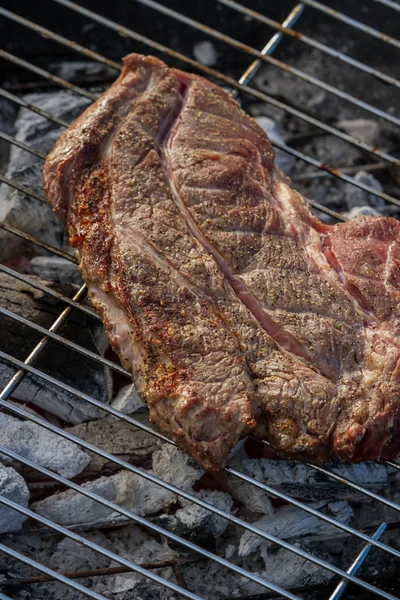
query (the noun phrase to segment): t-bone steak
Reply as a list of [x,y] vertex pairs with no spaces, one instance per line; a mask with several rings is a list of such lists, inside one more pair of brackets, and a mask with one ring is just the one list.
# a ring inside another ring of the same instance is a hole
[[130,370],[139,393],[148,404],[152,421],[207,471],[221,468],[238,440],[249,434],[268,443],[283,457],[324,463],[333,455],[343,461],[384,460],[400,455],[400,348],[399,344],[400,320],[400,223],[392,218],[362,217],[330,227],[320,222],[274,163],[274,152],[266,135],[226,92],[201,77],[170,68],[156,58],[132,54],[125,58],[122,73],[113,85],[62,135],[47,158],[43,172],[45,194],[54,210],[68,223],[71,243],[79,254],[81,272],[88,286],[90,300],[100,314],[111,343],[126,368]]

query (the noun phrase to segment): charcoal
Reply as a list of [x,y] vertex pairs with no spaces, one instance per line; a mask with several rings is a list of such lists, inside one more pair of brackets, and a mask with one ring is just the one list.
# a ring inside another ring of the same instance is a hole
[[125,386],[119,390],[116,396],[111,403],[112,407],[116,409],[125,414],[131,414],[136,412],[145,410],[146,404],[142,401],[137,392],[134,384],[130,384]]
[[217,52],[214,45],[209,41],[203,41],[196,44],[193,49],[193,54],[197,61],[207,66],[213,66],[217,63],[218,57]]
[[191,458],[184,454],[177,448],[166,443],[161,449],[156,451],[153,455],[153,471],[157,476],[183,490],[190,490],[195,482],[205,473],[200,468]]
[[[199,546],[212,552],[215,552],[216,546],[215,537],[209,528],[204,527],[201,522],[199,524],[194,523],[190,526],[183,522],[173,514],[163,514],[152,519],[153,523]],[[170,548],[179,551],[183,545],[170,539],[168,542]]]
[[[265,131],[272,143],[284,144],[285,142],[274,121],[268,117],[264,116],[259,116],[254,119],[260,127]],[[290,175],[294,167],[295,159],[293,156],[283,151],[278,148],[274,148],[275,154],[275,163],[286,175]]]
[[[85,453],[75,444],[31,422],[22,421],[0,412],[0,440],[3,447],[20,455],[67,478],[73,478],[86,467],[90,460],[89,456]],[[1,461],[5,462],[9,460],[6,456],[0,454]]]
[[[117,504],[121,507],[129,509],[141,516],[161,512],[175,502],[175,495],[161,487],[152,483],[140,476],[128,471],[121,471],[113,475],[82,484],[82,487],[103,498]],[[120,515],[107,507],[73,490],[64,492],[51,496],[32,504],[32,510],[43,516],[64,525],[73,525],[85,523],[95,523],[106,520],[113,520]]]
[[[271,516],[266,516],[252,524],[267,533],[281,539],[289,539],[301,537],[311,534],[320,538],[332,537],[337,534],[337,528],[305,511],[293,506],[283,506],[275,511],[275,514]],[[327,503],[309,504],[312,508],[319,510],[343,523],[348,523],[352,516],[353,512],[349,504],[345,501],[336,501],[338,502]],[[241,538],[238,552],[240,556],[247,556],[258,549],[262,546],[270,547],[271,542],[250,531],[246,531]]]
[[[350,184],[347,184],[345,190],[345,200],[349,211],[350,210],[356,207],[362,207],[369,206],[378,210],[385,207],[385,201],[382,199],[362,189],[356,187]],[[361,170],[356,173],[354,178],[357,182],[368,186],[379,192],[381,192],[383,188],[379,181],[370,173]]]
[[[334,576],[334,574],[307,560],[296,554],[282,548],[274,552],[261,552],[265,565],[265,569],[261,574],[265,579],[274,584],[284,588],[290,588],[296,586],[310,586],[318,584],[327,584]],[[313,551],[313,555],[332,563],[332,558],[325,552],[318,552]],[[299,549],[310,552],[310,547],[299,543],[292,544]]]
[[[228,521],[224,518],[188,500],[181,498],[180,501],[182,508],[177,510],[175,514],[178,521],[187,527],[189,531],[192,526],[196,525],[208,529],[216,539],[223,534],[227,527]],[[223,492],[211,490],[203,490],[194,493],[194,496],[223,511],[230,514],[232,509],[233,504],[232,497],[228,494]]]
[[[109,534],[108,537],[110,545],[110,549],[114,552],[129,559],[138,564],[150,561],[168,560],[176,558],[177,554],[166,544],[162,544],[152,538],[150,535],[133,525],[130,525]],[[106,596],[120,600],[120,598],[125,598],[130,600],[134,598],[161,598],[165,599],[169,597],[169,592],[157,586],[157,595],[153,596],[150,595],[154,590],[153,584],[146,578],[139,574],[131,572],[130,573],[113,576],[107,578],[106,585],[104,592]],[[176,581],[171,567],[165,567],[154,571],[165,578]],[[112,566],[117,566],[117,563],[112,563]],[[128,594],[126,597],[122,594]]]
[[77,266],[73,263],[57,256],[37,256],[30,261],[29,268],[30,272],[47,280],[57,282],[74,284],[80,286],[84,283]]
[[[12,467],[6,467],[0,463],[0,496],[16,503],[25,508],[28,506],[29,492],[24,480]],[[26,518],[23,514],[5,506],[6,505],[0,504],[0,533],[15,531],[22,528],[22,524]]]
[[[46,373],[105,403],[109,400],[111,393],[111,383],[109,369],[57,343],[52,351],[46,351],[37,363],[37,367]],[[74,424],[99,417],[103,413],[100,409],[55,385],[46,382],[36,375],[28,374],[12,394],[14,398],[32,403],[65,421]],[[2,306],[43,327],[49,328],[66,306],[53,297],[5,274],[0,274],[0,290],[2,297]],[[21,360],[25,360],[41,337],[29,327],[19,323],[13,319],[2,315],[2,325],[0,329],[0,344],[5,352]],[[60,331],[62,335],[96,353],[95,335],[103,335],[103,329],[98,321],[76,311]],[[9,363],[0,360],[0,383],[5,386],[15,370]],[[76,292],[77,287],[58,284],[50,284],[44,280],[37,279],[40,283],[49,285],[58,292],[70,297]]]
[[378,122],[372,119],[348,119],[346,120],[341,120],[337,122],[337,127],[343,130],[351,136],[371,146],[376,147],[381,130]]
[[355,217],[364,216],[381,216],[381,214],[375,209],[369,206],[354,206],[352,209],[347,212],[343,213],[343,216],[348,219],[357,218]]
[[[0,188],[0,220],[20,229],[54,246],[68,250],[63,226],[46,203],[34,198],[3,184]],[[64,128],[27,109],[22,108],[15,123],[15,136],[18,140],[28,143],[44,153],[48,152],[62,132]],[[43,164],[43,160],[14,145],[11,150],[6,176],[15,179],[19,183],[41,194],[41,171]],[[28,102],[38,105],[43,109],[69,122],[79,114],[88,103],[87,99],[79,97],[68,91],[59,91],[54,93],[44,94],[30,94],[24,97]],[[15,261],[22,255],[26,257],[46,252],[16,236],[0,230],[0,256],[2,260]]]
[[[355,499],[359,500],[365,498],[359,492],[329,478],[325,475],[303,464],[292,461],[278,461],[263,459],[250,459],[242,454],[235,462],[235,468],[247,475],[267,484],[278,491],[291,495],[292,497],[315,501],[322,500],[335,500],[339,497],[343,499]],[[377,491],[384,488],[387,484],[387,468],[383,465],[372,463],[363,463],[359,464],[340,464],[329,467],[333,472],[350,480],[368,489]]]
[[242,480],[235,476],[228,474],[226,477],[228,482],[229,490],[234,499],[242,504],[248,511],[267,515],[271,515],[275,512],[271,501],[268,495],[265,491],[246,481]]
[[[11,135],[15,135],[15,127],[14,125],[18,110],[16,106],[7,101],[3,98],[0,98],[0,125],[1,131]],[[0,168],[1,172],[5,171],[8,163],[10,152],[10,144],[6,141],[0,138]]]
[[[149,456],[158,449],[160,448],[162,442],[156,437],[129,423],[116,419],[106,418],[82,424],[66,429],[71,433],[79,438],[112,454],[133,460]],[[89,467],[91,472],[99,472],[108,461],[100,456],[89,452],[91,459]]]

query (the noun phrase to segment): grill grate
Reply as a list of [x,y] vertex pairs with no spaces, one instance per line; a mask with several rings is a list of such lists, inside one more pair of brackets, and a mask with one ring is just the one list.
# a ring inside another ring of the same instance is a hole
[[[362,540],[365,546],[346,572],[332,564],[262,530],[250,523],[210,504],[188,492],[83,440],[40,417],[8,401],[27,373],[33,374],[45,382],[67,391],[88,403],[171,444],[169,440],[149,426],[48,375],[34,366],[52,341],[65,346],[124,375],[130,375],[123,367],[61,336],[57,333],[75,310],[99,319],[94,311],[82,303],[86,295],[86,285],[82,286],[72,299],[2,264],[1,271],[65,303],[66,307],[48,330],[2,307],[0,313],[34,330],[43,336],[24,362],[0,350],[0,357],[17,370],[0,395],[0,407],[21,418],[34,423],[68,440],[116,465],[166,489],[261,537],[306,559],[333,573],[340,579],[328,600],[337,600],[350,582],[379,597],[394,600],[395,596],[356,576],[357,571],[373,547],[400,559],[400,551],[378,540],[387,526],[384,522],[372,536],[345,524],[294,498],[229,466],[225,471],[241,482],[245,482],[336,527],[339,531]],[[400,81],[307,36],[301,34],[292,28],[305,10],[314,9],[399,49],[400,42],[364,24],[313,0],[302,0],[281,24],[232,0],[215,1],[277,30],[262,52],[153,0],[135,0],[149,9],[204,33],[256,59],[238,81],[69,0],[52,0],[60,5],[122,35],[185,63],[190,67],[229,86],[235,95],[244,92],[343,140],[391,165],[400,166],[400,161],[394,156],[373,147],[250,86],[251,82],[263,62],[285,71],[331,94],[395,125],[400,125],[400,119],[293,67],[271,56],[283,36],[293,37],[345,63],[396,87],[400,87]],[[210,560],[258,584],[276,596],[297,600],[299,596],[258,576],[118,505],[0,445],[0,453],[32,469],[68,489],[74,490],[136,523],[192,552],[198,558],[185,560]],[[83,536],[84,527],[66,528],[23,507],[0,495],[0,504],[31,518],[49,531],[73,540],[118,563],[113,572],[136,572],[183,597],[195,600],[201,600],[200,596],[188,590],[176,564],[176,585],[153,572],[161,563],[138,565],[92,542]],[[25,18],[0,7],[0,14],[80,54],[117,70],[121,68],[119,64],[77,43],[55,33]],[[76,579],[84,574],[60,574],[0,543],[0,552],[32,567],[44,575],[46,580],[59,581],[88,597],[104,600],[104,596],[78,583]],[[349,175],[282,143],[275,143],[277,148],[335,177],[399,207],[398,199],[358,181]],[[98,96],[1,49],[0,57],[66,89],[94,101]],[[400,505],[323,467],[308,464],[308,467],[390,509],[400,513]],[[0,223],[1,228],[73,262],[75,258],[8,224]],[[65,128],[67,123],[5,90],[0,90],[0,96],[37,113]],[[0,175],[1,182],[41,201],[43,196],[12,179]],[[2,139],[44,159],[40,151],[1,132]],[[346,220],[344,216],[318,203],[309,201],[315,208],[341,221]],[[400,5],[390,0],[374,0],[398,12]],[[400,470],[400,464],[389,460],[388,466]],[[11,600],[0,592],[0,600]],[[31,582],[45,580],[36,576]],[[16,579],[13,584],[23,581]]]

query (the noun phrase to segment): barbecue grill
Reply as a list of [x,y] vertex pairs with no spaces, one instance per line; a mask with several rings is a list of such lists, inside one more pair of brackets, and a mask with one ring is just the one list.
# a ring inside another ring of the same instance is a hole
[[[0,359],[13,367],[15,373],[0,394],[0,406],[3,411],[41,427],[120,468],[151,482],[253,534],[293,553],[335,575],[329,588],[318,589],[320,597],[338,600],[350,582],[353,590],[392,600],[400,595],[400,587],[381,589],[371,576],[356,576],[369,553],[381,552],[400,560],[400,550],[384,542],[386,525],[383,521],[376,531],[357,529],[332,517],[305,502],[252,477],[234,467],[226,467],[226,473],[234,478],[238,487],[245,483],[336,528],[338,536],[344,534],[358,540],[360,550],[345,570],[299,546],[266,532],[251,522],[212,505],[197,495],[157,476],[148,469],[139,467],[70,433],[55,421],[10,400],[27,374],[33,375],[47,385],[64,390],[103,412],[132,425],[169,444],[173,444],[146,422],[106,404],[76,388],[73,380],[68,384],[46,373],[37,364],[50,347],[63,346],[122,375],[130,375],[120,365],[62,336],[62,328],[74,312],[82,312],[98,320],[94,311],[85,304],[86,286],[82,286],[73,297],[68,297],[5,265],[0,266],[2,272],[64,303],[66,307],[48,329],[0,306],[0,313],[35,331],[42,338],[23,361],[0,350]],[[153,0],[136,0],[151,20],[157,13],[170,22],[177,22],[189,30],[198,31],[221,44],[244,55],[250,64],[239,79],[235,79],[136,31],[134,24],[124,25],[69,0],[52,0],[56,11],[61,9],[114,32],[130,40],[132,52],[139,45],[168,59],[178,61],[188,70],[193,70],[220,83],[238,97],[245,95],[282,111],[363,151],[373,161],[400,167],[400,159],[386,151],[375,147],[253,86],[252,82],[261,66],[265,64],[284,71],[345,103],[356,106],[369,114],[395,126],[400,126],[400,119],[393,114],[352,95],[276,58],[274,52],[282,40],[293,39],[341,63],[343,69],[354,68],[374,79],[400,89],[400,80],[296,30],[296,22],[313,12],[313,19],[322,14],[331,18],[331,26],[339,28],[344,24],[354,32],[370,36],[395,51],[400,50],[400,41],[362,23],[362,12],[357,20],[314,0],[305,0],[295,6],[281,23],[268,16],[268,2],[262,14],[232,0],[214,0],[215,7],[241,14],[250,22],[272,28],[275,32],[262,49],[241,43],[235,38],[189,16],[189,7],[182,13],[171,8],[171,2],[162,4]],[[14,559],[38,571],[38,575],[28,578],[14,573],[14,578],[0,581],[0,600],[16,598],[20,586],[46,581],[57,581],[75,590],[78,596],[104,600],[105,596],[82,584],[78,580],[95,575],[135,572],[179,597],[201,600],[201,596],[189,589],[180,568],[191,561],[211,561],[240,578],[246,578],[265,589],[257,598],[281,597],[296,600],[314,589],[285,589],[254,572],[249,571],[221,555],[168,530],[154,520],[140,515],[98,495],[87,488],[36,463],[1,445],[0,453],[12,462],[33,470],[64,489],[73,490],[113,511],[118,515],[171,543],[183,553],[181,558],[137,564],[92,541],[85,534],[89,527],[65,527],[0,494],[0,512],[7,507],[37,523],[37,535],[53,532],[78,543],[120,565],[101,570],[70,573],[59,573],[7,545],[6,536],[0,537],[0,556]],[[118,73],[122,65],[103,54],[100,48],[90,49],[25,17],[0,7],[0,14],[6,22],[11,21],[69,49],[83,57],[102,64]],[[324,162],[280,141],[275,141],[275,147],[329,176],[361,189],[389,205],[400,207],[400,199],[386,191],[377,189]],[[0,58],[30,72],[52,85],[66,89],[90,101],[96,100],[97,94],[54,74],[3,49]],[[351,489],[394,514],[400,513],[400,504],[336,473],[330,468],[308,464],[307,468],[347,489]],[[62,127],[70,124],[5,88],[0,90],[1,97]],[[69,254],[3,221],[0,227],[13,236],[17,236],[73,263],[77,260]],[[1,174],[0,182],[40,201],[45,201],[41,193]],[[44,153],[2,131],[0,138],[44,160]],[[400,18],[400,3],[390,0],[371,0],[371,4],[378,4],[395,20]],[[346,221],[344,215],[320,203],[309,200],[315,209],[335,221]],[[167,579],[158,574],[157,568],[172,566],[176,578]],[[400,471],[400,465],[393,461],[386,463],[389,469]],[[389,528],[396,529],[395,521]]]

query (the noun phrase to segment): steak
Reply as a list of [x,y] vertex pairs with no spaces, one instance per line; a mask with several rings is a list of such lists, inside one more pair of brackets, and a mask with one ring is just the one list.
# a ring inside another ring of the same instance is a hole
[[224,90],[198,76],[171,69],[156,58],[131,54],[125,58],[121,76],[60,138],[46,160],[43,172],[44,191],[53,209],[68,224],[71,244],[79,254],[81,272],[88,286],[90,301],[100,313],[111,344],[131,373],[139,394],[148,403],[151,420],[207,471],[221,468],[238,440],[249,434],[268,442],[284,458],[323,462],[336,455],[341,461],[383,460],[400,455],[400,343],[400,223],[391,218],[362,217],[330,227],[314,217],[303,197],[292,189],[289,181],[274,164],[274,154],[267,136]]

